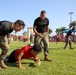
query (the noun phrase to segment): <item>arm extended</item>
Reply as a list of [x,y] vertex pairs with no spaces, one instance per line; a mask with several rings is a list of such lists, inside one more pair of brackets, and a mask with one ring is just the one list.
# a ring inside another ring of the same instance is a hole
[[26,68],[22,66],[21,63],[21,59],[23,55],[23,53],[21,51],[18,56],[18,67],[22,69],[24,69]]

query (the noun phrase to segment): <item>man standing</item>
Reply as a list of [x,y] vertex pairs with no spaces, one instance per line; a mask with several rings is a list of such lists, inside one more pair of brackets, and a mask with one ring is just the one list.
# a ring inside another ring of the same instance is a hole
[[33,27],[35,33],[35,37],[34,44],[40,44],[41,42],[42,41],[44,45],[44,56],[45,56],[44,60],[48,61],[52,61],[48,59],[48,37],[49,29],[48,24],[49,26],[49,21],[47,17],[46,19],[46,11],[44,10],[42,10],[40,14],[40,17],[36,18],[38,19],[35,19]]
[[7,68],[7,67],[4,62],[5,59],[7,55],[7,53],[9,49],[8,40],[6,36],[12,32],[14,30],[17,32],[24,28],[25,26],[24,22],[21,20],[17,20],[17,21],[13,23],[8,21],[0,21],[0,47],[2,50],[0,57],[0,71]]
[[73,49],[72,46],[70,35],[71,36],[75,37],[72,35],[72,32],[76,29],[74,27],[70,30],[69,31],[66,36],[66,43],[64,47],[65,50],[69,42],[70,49]]

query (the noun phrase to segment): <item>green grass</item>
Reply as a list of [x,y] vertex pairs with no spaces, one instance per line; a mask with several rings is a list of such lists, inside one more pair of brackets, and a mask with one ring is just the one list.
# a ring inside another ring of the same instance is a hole
[[[63,50],[64,44],[66,43],[57,43],[59,44],[54,43],[50,43],[49,50],[50,51],[49,54],[49,58],[53,60],[52,62],[43,61],[44,57],[43,52],[38,55],[38,58],[41,59],[42,64],[40,65],[42,66],[36,66],[36,63],[34,66],[34,61],[29,59],[30,60],[23,60],[22,62],[22,66],[23,64],[26,68],[26,70],[22,70],[18,68],[16,63],[14,64],[9,64],[8,62],[7,66],[8,64],[8,68],[0,72],[0,75],[76,75],[76,44],[73,44],[73,46],[75,49],[74,50],[70,50],[69,47],[65,50]],[[10,49],[8,54],[12,51],[18,48],[24,47],[23,46],[28,44],[28,42],[23,43],[21,42],[22,43],[16,42],[14,42],[10,44]]]

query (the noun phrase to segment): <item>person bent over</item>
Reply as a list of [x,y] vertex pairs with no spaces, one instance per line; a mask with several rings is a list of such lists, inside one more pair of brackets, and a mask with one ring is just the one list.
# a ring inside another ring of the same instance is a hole
[[9,48],[9,42],[10,44],[9,40],[10,36],[9,37],[10,33],[14,32],[13,31],[17,32],[22,30],[20,29],[23,29],[25,27],[25,23],[21,20],[18,20],[13,23],[13,22],[8,21],[4,20],[5,21],[0,21],[0,47],[2,51],[1,50],[0,61],[0,71],[2,71],[2,70],[7,68],[7,66],[4,62],[5,59],[7,55]]
[[34,45],[33,47],[29,45],[28,46],[24,46],[23,48],[15,50],[6,58],[6,61],[10,63],[14,63],[18,61],[18,67],[22,69],[25,69],[25,67],[21,65],[21,60],[24,59],[29,59],[33,57],[35,62],[39,65],[42,63],[40,61],[37,57],[38,53],[40,53],[42,49],[41,50],[41,46],[38,45]]

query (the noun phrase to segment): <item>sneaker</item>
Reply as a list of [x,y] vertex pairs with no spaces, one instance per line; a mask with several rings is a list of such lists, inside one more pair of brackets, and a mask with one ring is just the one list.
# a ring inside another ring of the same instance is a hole
[[0,63],[1,68],[6,69],[7,67],[4,62],[4,60],[1,60]]

